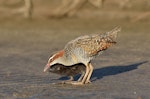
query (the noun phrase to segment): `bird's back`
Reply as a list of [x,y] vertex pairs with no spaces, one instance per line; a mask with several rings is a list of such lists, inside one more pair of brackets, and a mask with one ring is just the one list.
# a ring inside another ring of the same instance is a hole
[[66,56],[73,55],[71,54],[76,55],[74,56],[80,59],[85,58],[83,59],[88,58],[89,60],[94,57],[100,52],[107,49],[107,48],[111,46],[111,45],[116,43],[117,31],[118,33],[121,29],[117,27],[116,28],[109,32],[103,33],[105,34],[100,34],[88,35],[79,37],[74,40],[71,41],[66,45],[64,51],[65,49],[65,52]]

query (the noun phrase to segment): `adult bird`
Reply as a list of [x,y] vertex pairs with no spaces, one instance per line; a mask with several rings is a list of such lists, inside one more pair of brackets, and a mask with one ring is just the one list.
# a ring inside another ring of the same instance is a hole
[[68,83],[76,85],[81,85],[85,84],[90,83],[90,78],[92,74],[93,70],[93,65],[92,67],[91,60],[92,60],[101,53],[112,45],[116,43],[116,41],[117,33],[122,29],[119,27],[117,27],[112,30],[108,32],[101,34],[96,34],[81,36],[67,43],[64,49],[58,52],[50,57],[47,64],[44,69],[44,72],[46,72],[52,65],[57,64],[63,64],[65,66],[69,66],[80,63],[84,64],[86,67],[85,73],[84,76],[81,81],[72,81]]

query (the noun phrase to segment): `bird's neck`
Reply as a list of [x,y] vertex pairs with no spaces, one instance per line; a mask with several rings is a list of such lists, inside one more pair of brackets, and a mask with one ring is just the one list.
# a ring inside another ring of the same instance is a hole
[[63,57],[60,57],[56,60],[55,60],[54,64],[58,63],[66,66],[73,65],[74,64],[69,58],[68,60],[65,56],[61,56]]

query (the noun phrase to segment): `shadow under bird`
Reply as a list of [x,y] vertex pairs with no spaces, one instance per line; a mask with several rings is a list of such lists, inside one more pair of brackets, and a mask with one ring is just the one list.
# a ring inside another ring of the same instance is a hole
[[81,36],[69,42],[65,45],[64,49],[59,51],[55,54],[50,57],[47,64],[44,68],[44,72],[45,72],[52,66],[56,64],[61,64],[67,67],[71,67],[73,65],[81,63],[85,65],[85,72],[83,77],[78,79],[82,79],[77,81],[73,81],[67,82],[67,83],[75,85],[81,85],[85,84],[90,83],[90,78],[92,74],[93,70],[93,67],[91,63],[91,60],[95,59],[95,57],[99,55],[105,50],[116,43],[116,40],[117,34],[121,29],[120,27],[116,27],[110,31],[102,34],[93,34],[89,35]]

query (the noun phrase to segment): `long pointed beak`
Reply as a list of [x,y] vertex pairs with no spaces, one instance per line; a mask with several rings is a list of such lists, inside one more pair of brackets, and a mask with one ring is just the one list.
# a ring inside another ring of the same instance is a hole
[[44,68],[43,72],[44,71],[45,72],[50,68],[50,64],[47,64]]

